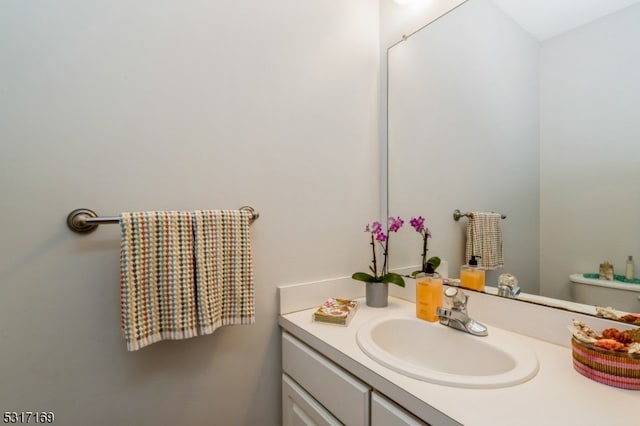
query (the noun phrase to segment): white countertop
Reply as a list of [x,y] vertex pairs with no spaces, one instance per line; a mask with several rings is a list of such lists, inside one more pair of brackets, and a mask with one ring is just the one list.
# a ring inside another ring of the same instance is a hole
[[[560,424],[581,425],[624,425],[637,423],[640,392],[609,387],[586,378],[573,370],[571,349],[522,335],[509,332],[521,340],[535,351],[540,366],[537,375],[525,383],[511,387],[492,389],[466,389],[433,384],[408,377],[382,366],[363,353],[356,342],[356,332],[359,326],[372,319],[385,315],[413,314],[415,307],[413,303],[390,296],[388,308],[369,308],[362,299],[354,317],[348,327],[311,322],[314,308],[282,315],[279,322],[283,328],[361,379],[426,421],[435,425],[459,423],[468,426],[556,425]],[[484,322],[491,334],[492,324]],[[415,344],[430,344],[424,341]]]

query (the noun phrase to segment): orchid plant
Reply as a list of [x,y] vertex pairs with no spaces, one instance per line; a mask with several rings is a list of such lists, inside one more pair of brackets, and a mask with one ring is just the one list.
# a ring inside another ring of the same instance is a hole
[[421,269],[414,272],[410,275],[415,276],[420,273],[435,273],[435,271],[441,262],[440,258],[435,256],[427,259],[428,247],[428,240],[431,236],[429,229],[425,225],[425,218],[421,216],[415,218],[411,218],[410,225],[422,236],[423,242]]
[[[406,286],[404,280],[398,273],[388,272],[387,260],[388,256],[389,233],[396,232],[403,226],[404,222],[400,217],[388,217],[387,223],[388,227],[388,235],[383,231],[381,222],[376,221],[366,225],[365,232],[370,234],[370,243],[372,247],[372,263],[369,267],[372,274],[361,272],[354,273],[352,276],[353,279],[369,283],[377,282],[384,283],[391,283],[402,287]],[[383,253],[383,263],[381,268],[378,267],[376,252],[376,243],[378,243]]]

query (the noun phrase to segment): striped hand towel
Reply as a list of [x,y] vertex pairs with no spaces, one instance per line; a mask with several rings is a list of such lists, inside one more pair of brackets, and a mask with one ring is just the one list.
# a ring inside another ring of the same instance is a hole
[[182,339],[197,335],[196,318],[196,305],[193,262],[193,230],[190,212],[137,212],[120,214],[121,234],[122,238],[120,255],[121,259],[121,327],[129,351],[134,351],[158,341]]
[[255,309],[251,244],[249,228],[251,213],[243,210],[203,210],[193,212],[196,264],[196,283],[198,303],[199,329],[201,334],[211,334],[220,326],[228,325],[251,324],[255,323]]
[[493,270],[504,266],[502,244],[501,217],[501,213],[477,212],[473,212],[467,223],[466,232],[465,259],[467,264],[472,255],[481,256],[477,265],[483,268]]

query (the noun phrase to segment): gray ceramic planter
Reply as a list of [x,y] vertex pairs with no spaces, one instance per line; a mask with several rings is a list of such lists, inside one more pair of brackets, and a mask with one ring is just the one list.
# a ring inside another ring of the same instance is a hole
[[372,307],[386,307],[388,304],[388,283],[374,282],[366,282],[366,305]]

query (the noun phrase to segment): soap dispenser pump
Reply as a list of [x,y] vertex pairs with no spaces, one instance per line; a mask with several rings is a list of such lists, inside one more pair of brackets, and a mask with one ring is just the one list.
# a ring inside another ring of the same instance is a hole
[[484,291],[485,285],[485,269],[479,268],[477,259],[481,256],[472,255],[468,264],[461,267],[460,274],[460,282],[461,286],[467,288],[479,291]]

